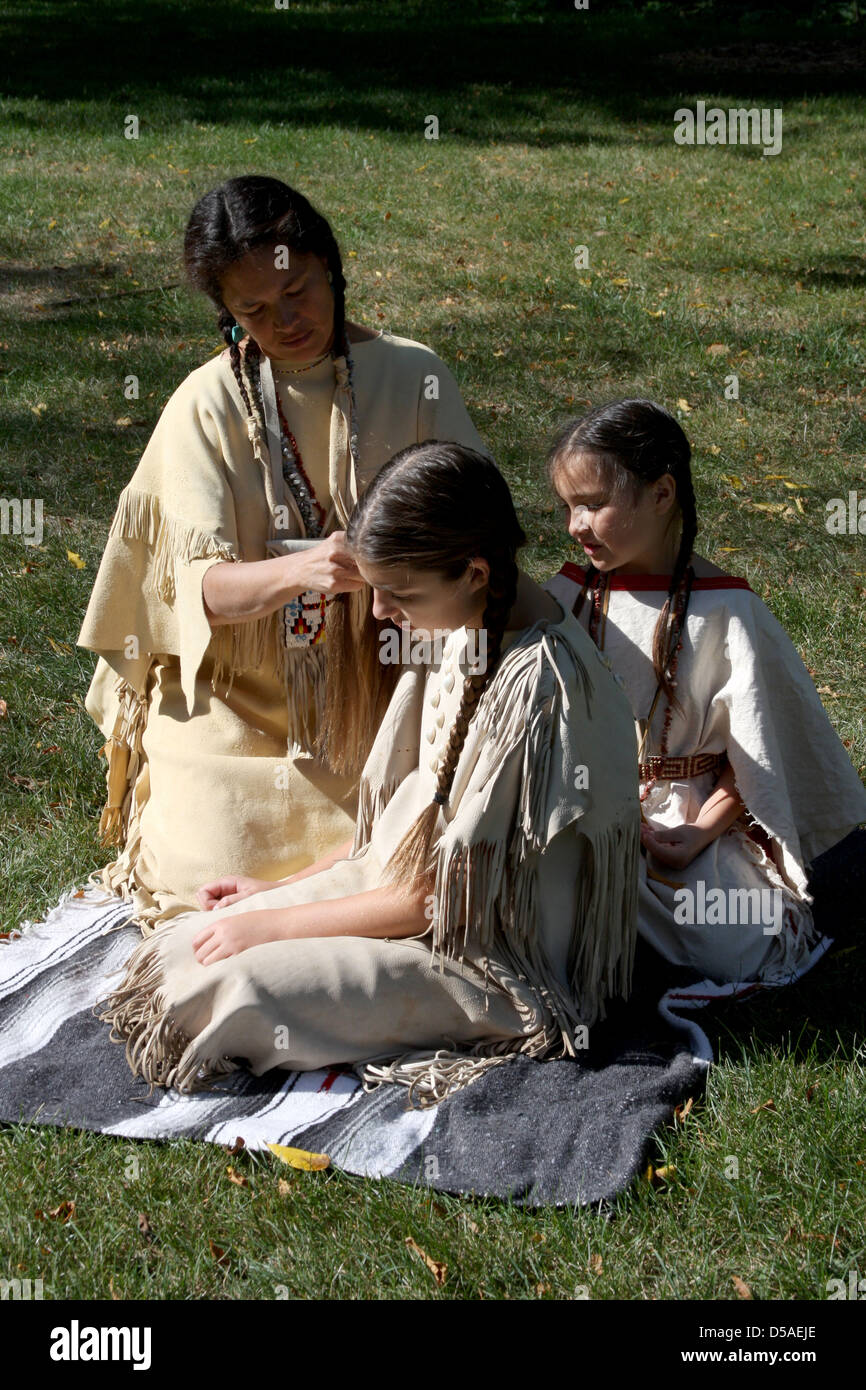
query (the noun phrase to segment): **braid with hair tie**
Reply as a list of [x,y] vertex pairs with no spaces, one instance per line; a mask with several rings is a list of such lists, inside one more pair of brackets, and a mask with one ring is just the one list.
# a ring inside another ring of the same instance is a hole
[[235,377],[248,415],[252,417],[253,411],[249,396],[243,378],[241,367],[241,356],[239,347],[232,337],[232,330],[236,325],[236,321],[231,313],[224,307],[219,313],[218,326],[229,349],[231,366]]

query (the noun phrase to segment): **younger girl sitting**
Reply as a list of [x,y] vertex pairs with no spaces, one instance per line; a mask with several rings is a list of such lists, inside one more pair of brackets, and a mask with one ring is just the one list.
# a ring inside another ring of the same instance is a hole
[[805,968],[817,937],[807,867],[866,818],[866,793],[829,720],[802,661],[783,629],[745,580],[727,574],[692,550],[698,527],[688,441],[676,420],[658,405],[646,400],[621,400],[600,407],[563,428],[548,454],[549,477],[563,505],[568,531],[588,558],[583,565],[568,562],[544,586],[580,618],[627,692],[637,727],[643,846],[638,931],[664,958],[719,983],[753,980],[782,984]]

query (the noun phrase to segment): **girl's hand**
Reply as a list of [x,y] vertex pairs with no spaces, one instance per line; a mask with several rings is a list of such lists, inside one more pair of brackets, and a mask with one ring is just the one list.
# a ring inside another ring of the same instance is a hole
[[298,582],[303,581],[307,588],[331,596],[347,591],[360,590],[364,583],[347,543],[345,531],[334,531],[318,545],[292,555],[293,574]]
[[642,822],[641,827],[641,841],[649,853],[660,862],[674,868],[686,868],[716,836],[712,832],[708,832],[706,828],[691,824],[670,828],[654,828]]
[[209,911],[218,906],[225,906],[254,894],[277,886],[276,882],[244,876],[228,876],[202,886],[196,895],[203,909]]
[[203,965],[208,965],[238,954],[250,947],[282,939],[284,935],[273,911],[260,910],[244,914],[215,915],[193,939],[192,944],[196,960]]

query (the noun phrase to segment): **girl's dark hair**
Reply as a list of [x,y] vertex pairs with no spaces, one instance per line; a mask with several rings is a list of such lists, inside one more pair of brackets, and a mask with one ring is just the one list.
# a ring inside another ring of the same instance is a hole
[[[254,412],[242,375],[240,347],[231,340],[235,320],[222,301],[221,281],[226,271],[250,252],[260,247],[283,245],[299,254],[313,253],[323,257],[332,276],[331,287],[335,297],[333,353],[349,353],[345,337],[345,281],[339,249],[327,219],[299,192],[279,180],[267,176],[249,175],[230,179],[198,199],[189,218],[184,239],[184,262],[189,282],[210,297],[219,311],[218,324],[230,352],[231,365],[249,416]],[[248,338],[245,343],[245,359],[253,370],[261,357],[257,344]]]
[[[653,641],[653,666],[666,699],[677,704],[669,672],[670,662],[682,637],[692,577],[690,563],[698,526],[694,489],[690,467],[691,449],[687,438],[677,420],[657,403],[641,399],[621,399],[597,407],[581,418],[568,422],[553,441],[547,456],[548,476],[553,487],[569,458],[580,452],[591,455],[615,496],[630,485],[633,496],[668,472],[673,476],[682,529],[667,598],[656,626]],[[684,600],[677,604],[675,598],[685,580]],[[590,576],[589,584],[600,582],[598,571]]]
[[[481,626],[486,630],[486,670],[466,676],[459,710],[437,774],[437,795],[447,801],[473,713],[498,664],[508,616],[516,598],[518,575],[516,553],[526,540],[504,478],[492,459],[458,443],[428,440],[401,450],[378,472],[354,508],[347,527],[347,542],[361,564],[435,572],[452,581],[465,573],[471,558],[484,557],[490,568]],[[378,650],[363,657],[348,648],[350,632],[344,601],[328,606],[329,677],[326,692],[325,736],[329,745],[346,745],[346,712],[356,698],[360,679],[376,665],[383,671]],[[407,886],[428,878],[439,803],[433,800],[406,834],[385,869],[384,880]],[[365,757],[375,731],[375,725],[356,737]],[[379,644],[375,624],[366,629],[365,642]]]

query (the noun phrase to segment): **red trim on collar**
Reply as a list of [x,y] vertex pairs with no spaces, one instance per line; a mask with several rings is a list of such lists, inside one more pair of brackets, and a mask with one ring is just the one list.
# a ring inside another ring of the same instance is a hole
[[[617,590],[668,592],[669,586],[669,576],[645,574],[621,574],[611,573],[610,578],[610,589]],[[751,591],[751,587],[745,579],[728,575],[723,576],[696,578],[693,583],[692,590],[712,590],[735,589]],[[571,562],[565,562],[558,572],[582,586],[586,576],[586,570]]]

